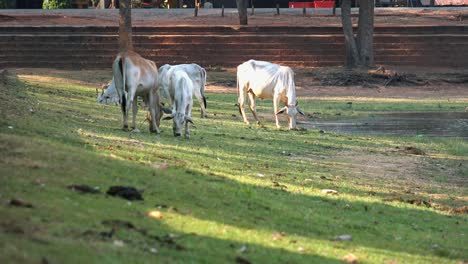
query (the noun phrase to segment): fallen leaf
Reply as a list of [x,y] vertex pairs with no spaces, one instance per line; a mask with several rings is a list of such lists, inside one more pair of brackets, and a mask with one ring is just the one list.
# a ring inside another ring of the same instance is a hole
[[169,168],[169,164],[167,163],[155,163],[151,164],[151,167],[155,169],[165,169]]
[[348,241],[352,240],[352,236],[350,235],[344,234],[346,235],[343,235],[335,236],[333,240],[340,241]]
[[351,253],[348,254],[343,257],[343,261],[347,262],[348,263],[354,263],[352,264],[358,263],[358,258],[354,255]]
[[114,240],[113,243],[115,246],[121,247],[125,245],[123,241],[121,240]]
[[152,210],[154,211],[150,211],[147,215],[152,218],[156,219],[160,219],[164,217],[163,216],[161,212],[156,210]]
[[463,214],[467,214],[468,212],[468,206],[463,206],[459,207],[453,208],[450,210],[452,213]]
[[276,233],[272,234],[272,238],[274,241],[279,240],[281,240],[285,235],[286,237],[286,233],[282,232],[278,233]]
[[338,195],[338,191],[331,189],[322,189],[322,191],[321,189],[322,193],[329,194]]
[[245,253],[247,251],[247,247],[248,246],[244,245],[238,250],[236,251],[239,253]]

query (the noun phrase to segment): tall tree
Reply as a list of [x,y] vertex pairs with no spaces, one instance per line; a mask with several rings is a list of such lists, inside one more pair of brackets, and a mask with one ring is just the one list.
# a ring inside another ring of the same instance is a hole
[[236,0],[238,12],[239,15],[240,25],[246,25],[248,24],[247,11],[247,0]]
[[359,17],[357,34],[356,38],[354,35],[351,17],[351,0],[342,0],[341,7],[341,13],[343,32],[345,37],[346,59],[345,66],[353,68],[359,67],[368,68],[374,66],[373,36],[374,26],[374,0],[360,0]]
[[132,33],[131,9],[131,0],[120,0],[119,3],[119,51],[133,50]]
[[374,27],[374,0],[361,0],[359,8],[359,16],[357,38],[357,44],[358,50],[360,55],[361,65],[366,68],[373,67],[374,65],[373,37]]
[[249,1],[251,2],[251,14],[252,16],[256,13],[255,12],[254,0]]

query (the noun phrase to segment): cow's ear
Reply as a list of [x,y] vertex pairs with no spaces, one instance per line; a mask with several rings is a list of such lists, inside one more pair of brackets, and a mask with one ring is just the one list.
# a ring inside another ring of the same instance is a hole
[[305,116],[304,112],[298,107],[296,107],[297,110],[299,114],[302,114],[300,115]]
[[276,114],[276,115],[284,113],[287,109],[286,105],[285,107],[281,108]]
[[194,123],[190,117],[186,117],[185,120],[190,123],[193,124],[194,124]]
[[171,115],[169,116],[167,116],[162,119],[164,120],[169,120],[173,119],[173,116]]
[[161,108],[162,108],[163,113],[168,114],[172,114],[172,110],[171,110],[167,108],[162,106]]

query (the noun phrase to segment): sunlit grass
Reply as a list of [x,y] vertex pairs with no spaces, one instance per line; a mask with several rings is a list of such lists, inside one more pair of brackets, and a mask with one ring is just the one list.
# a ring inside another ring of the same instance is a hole
[[[208,94],[209,119],[199,119],[199,105],[194,104],[193,114],[196,127],[190,140],[172,137],[172,122],[162,122],[162,135],[149,134],[144,112],[140,111],[137,124],[142,133],[121,132],[121,116],[119,107],[97,105],[95,98],[95,84],[107,78],[106,73],[92,74],[85,71],[86,80],[80,80],[80,72],[74,72],[69,79],[64,72],[54,77],[43,71],[31,72],[19,76],[19,81],[8,81],[0,92],[1,97],[11,101],[1,106],[2,118],[0,125],[0,197],[4,202],[0,207],[0,263],[36,263],[44,259],[52,263],[232,263],[239,257],[257,263],[341,263],[344,256],[351,253],[362,263],[456,263],[467,258],[466,249],[468,228],[466,215],[455,214],[449,209],[466,205],[467,197],[468,146],[466,140],[458,138],[428,138],[343,135],[310,130],[288,131],[274,127],[271,100],[259,101],[259,111],[264,121],[264,127],[243,125],[237,109],[235,94]],[[364,98],[300,98],[300,105],[306,113],[320,112],[332,119],[338,111],[343,118],[377,112],[400,111],[459,111],[467,100]],[[133,186],[143,191],[144,201],[138,203],[108,196],[103,193],[112,185]],[[67,189],[70,184],[84,184],[99,188],[102,194],[80,194]],[[110,220],[129,221],[135,228],[116,227],[112,237],[101,236],[113,228],[105,223]],[[12,197],[34,204],[32,209],[12,207],[6,204]],[[419,199],[432,203],[432,208],[391,200],[397,196],[404,200]],[[412,155],[396,150],[406,146],[418,147],[426,152],[425,156]],[[150,210],[159,210],[163,217],[155,220],[146,215]],[[334,237],[346,234],[352,235],[352,241],[336,241]],[[337,189],[338,195],[325,194],[322,189]],[[168,169],[157,169],[157,164],[169,164]]]

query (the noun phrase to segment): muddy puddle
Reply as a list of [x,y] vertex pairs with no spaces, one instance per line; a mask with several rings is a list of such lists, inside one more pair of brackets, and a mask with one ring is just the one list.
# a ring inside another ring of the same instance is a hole
[[335,120],[333,121],[321,121],[323,120],[300,122],[299,126],[309,129],[318,129],[327,132],[331,132],[349,134],[372,135],[389,135],[443,137],[460,137],[468,139],[468,112],[421,112],[417,113],[396,113],[374,114],[371,116],[363,118]]

